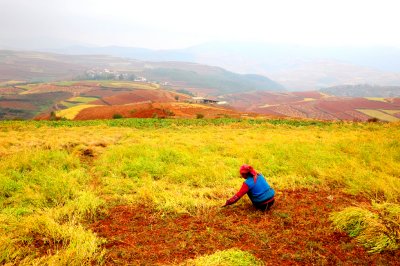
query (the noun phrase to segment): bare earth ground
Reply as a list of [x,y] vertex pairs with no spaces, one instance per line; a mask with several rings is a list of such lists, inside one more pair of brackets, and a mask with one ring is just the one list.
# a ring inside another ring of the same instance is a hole
[[104,246],[107,248],[106,265],[151,265],[176,264],[195,257],[234,247],[250,252],[270,265],[399,265],[400,251],[380,254],[368,254],[364,248],[345,234],[334,231],[328,219],[330,212],[339,210],[351,205],[368,204],[368,199],[349,195],[336,191],[315,191],[304,189],[301,190],[286,190],[278,193],[275,204],[269,212],[264,213],[253,208],[247,199],[225,208],[215,208],[203,213],[193,216],[187,214],[179,215],[170,215],[157,212],[148,206],[118,206],[110,209],[107,217],[92,224],[91,229],[108,241]]

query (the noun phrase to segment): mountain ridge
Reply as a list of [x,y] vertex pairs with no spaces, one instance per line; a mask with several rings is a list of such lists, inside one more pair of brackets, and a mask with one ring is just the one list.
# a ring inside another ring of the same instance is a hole
[[169,83],[173,86],[182,87],[194,87],[212,89],[216,90],[215,94],[233,92],[252,90],[286,90],[283,86],[264,76],[254,74],[252,75],[245,75],[232,72],[216,66],[210,66],[198,63],[189,62],[169,61],[160,62],[142,61],[134,59],[116,57],[108,55],[70,55],[39,52],[0,50],[0,81],[14,80],[35,81],[50,81],[66,79],[71,79],[83,74],[87,71],[98,71],[122,73],[129,73],[138,76],[144,76],[149,79],[159,82]]
[[143,60],[191,61],[203,64],[219,66],[237,73],[253,73],[267,76],[278,82],[290,90],[315,90],[320,88],[346,84],[370,83],[385,86],[400,85],[400,49],[396,47],[325,47],[319,48],[301,45],[259,43],[211,42],[182,49],[156,50],[142,48],[110,46],[100,47],[81,47],[77,49],[57,49],[69,53],[100,53],[131,57]]

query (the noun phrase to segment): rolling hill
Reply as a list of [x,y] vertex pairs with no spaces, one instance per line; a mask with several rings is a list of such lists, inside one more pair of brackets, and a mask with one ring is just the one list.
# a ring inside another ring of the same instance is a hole
[[139,76],[155,82],[167,82],[172,86],[176,88],[184,88],[189,87],[213,89],[217,95],[222,93],[246,91],[257,89],[258,90],[284,90],[283,86],[275,82],[264,76],[256,75],[244,75],[231,72],[218,67],[203,65],[195,63],[179,62],[150,62],[104,55],[66,55],[36,52],[21,52],[4,50],[0,50],[0,82],[14,80],[30,82],[37,81],[45,81],[66,80],[84,76],[88,71],[96,73],[103,73],[119,75],[126,75],[131,74],[135,76]]
[[217,42],[210,42],[183,49],[167,50],[154,50],[141,48],[112,46],[106,47],[89,47],[77,46],[56,50],[63,53],[78,54],[93,54],[97,53],[134,58],[142,60],[165,61],[188,61],[222,67],[228,70],[240,73],[253,73],[267,76],[278,82],[290,90],[312,90],[345,84],[358,84],[362,83],[377,84],[383,86],[400,86],[400,49],[395,47],[319,47],[283,44],[263,43]]

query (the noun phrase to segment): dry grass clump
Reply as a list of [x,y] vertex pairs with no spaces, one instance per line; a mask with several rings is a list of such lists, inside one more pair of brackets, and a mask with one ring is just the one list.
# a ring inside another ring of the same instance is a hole
[[230,249],[228,250],[219,251],[213,254],[199,257],[195,258],[196,259],[189,260],[180,266],[186,265],[203,266],[235,266],[239,265],[244,266],[256,266],[265,265],[264,263],[256,258],[248,252],[242,251],[238,249]]
[[400,205],[391,203],[373,203],[372,208],[354,207],[349,207],[339,212],[331,214],[331,219],[335,227],[346,232],[351,236],[356,238],[361,243],[368,248],[370,252],[374,253],[391,250],[396,250],[400,248]]

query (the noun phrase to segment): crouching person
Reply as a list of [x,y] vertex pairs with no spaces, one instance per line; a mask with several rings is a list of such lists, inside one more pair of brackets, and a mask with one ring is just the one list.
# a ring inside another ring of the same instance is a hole
[[251,166],[245,164],[241,166],[240,171],[241,177],[245,179],[241,188],[234,196],[227,200],[224,206],[232,205],[236,202],[243,196],[247,194],[253,204],[257,209],[265,211],[270,209],[274,202],[275,191],[269,185],[264,177],[261,173],[257,173]]

